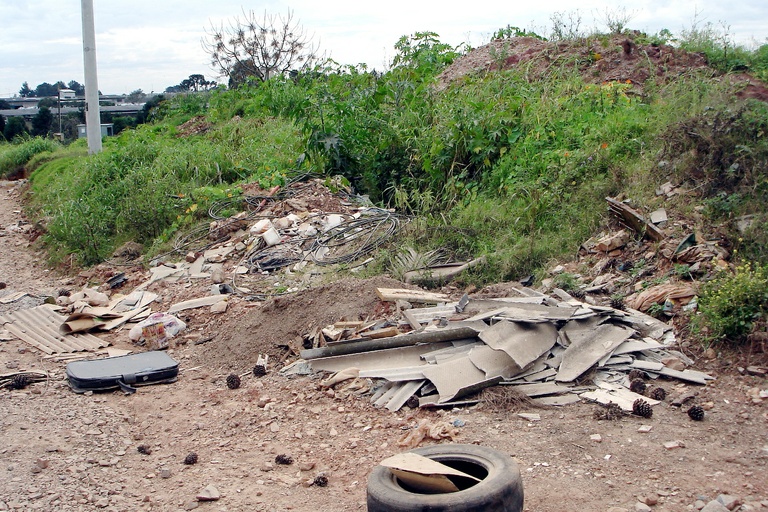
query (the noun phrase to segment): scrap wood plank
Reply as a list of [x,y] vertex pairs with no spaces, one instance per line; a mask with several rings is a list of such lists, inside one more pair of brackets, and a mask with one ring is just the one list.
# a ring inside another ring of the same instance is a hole
[[606,197],[611,212],[620,217],[625,221],[626,225],[638,233],[647,236],[653,240],[658,242],[663,241],[665,237],[662,231],[653,224],[649,222],[641,215],[636,211],[627,205],[612,198]]
[[612,351],[623,342],[634,334],[633,330],[615,325],[603,324],[592,331],[573,332],[568,334],[572,342],[562,355],[562,360],[555,380],[561,382],[573,381],[587,371],[604,356]]
[[669,368],[658,362],[636,360],[630,365],[634,368],[640,369],[645,371],[657,373],[657,374],[702,385],[706,385],[709,380],[714,380],[714,377],[705,373],[688,369],[681,371]]
[[394,302],[398,300],[402,300],[415,303],[438,303],[450,301],[450,297],[444,294],[434,293],[421,290],[400,289],[386,288],[377,288],[376,293],[382,301]]
[[188,309],[200,308],[198,307],[210,306],[227,299],[228,295],[212,295],[203,297],[180,302],[171,306],[167,313],[171,314]]

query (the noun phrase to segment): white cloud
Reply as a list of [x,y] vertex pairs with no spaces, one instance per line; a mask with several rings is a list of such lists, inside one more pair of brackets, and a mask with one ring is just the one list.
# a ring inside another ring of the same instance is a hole
[[[476,46],[485,42],[493,31],[507,24],[542,31],[550,25],[552,14],[574,12],[574,3],[562,0],[523,3],[497,0],[477,0],[461,2],[446,0],[390,0],[386,2],[367,2],[344,0],[300,0],[288,1],[267,0],[254,7],[255,12],[285,13],[290,7],[306,29],[318,38],[323,49],[339,62],[353,64],[366,61],[370,67],[382,69],[394,54],[393,46],[400,37],[418,31],[438,32],[442,41],[452,45],[467,41]],[[124,93],[137,89],[161,91],[194,73],[201,73],[210,79],[215,78],[200,42],[211,23],[220,24],[242,14],[241,1],[221,0],[214,2],[167,0],[96,0],[94,5],[100,90],[106,93]],[[80,2],[59,0],[0,0],[0,19],[5,21],[0,37],[0,97],[15,94],[25,80],[34,88],[38,83],[75,80],[83,83]],[[639,0],[625,9],[634,15],[629,27],[652,32],[667,28],[677,33],[691,24],[698,11],[700,19],[717,25],[724,20],[737,41],[745,43],[755,39],[764,44],[768,29],[768,4],[762,0],[745,0],[725,3],[712,0],[699,0],[696,4],[681,0]],[[606,11],[616,11],[617,2],[605,0],[584,0],[577,5],[584,29],[599,25]]]

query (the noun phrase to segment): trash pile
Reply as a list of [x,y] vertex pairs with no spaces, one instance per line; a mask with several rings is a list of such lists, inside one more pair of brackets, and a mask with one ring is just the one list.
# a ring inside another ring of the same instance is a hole
[[[339,180],[333,181],[340,192],[335,194],[326,185],[327,180],[313,179],[308,181],[291,183],[283,189],[276,187],[268,191],[222,201],[213,205],[209,212],[212,221],[208,224],[178,237],[174,245],[175,252],[186,255],[186,260],[195,266],[192,274],[213,273],[226,260],[234,257],[239,259],[233,270],[233,292],[258,298],[299,290],[306,287],[311,276],[323,273],[317,270],[306,272],[305,268],[311,263],[320,266],[356,263],[360,267],[371,260],[357,262],[389,240],[400,228],[404,218],[390,211],[372,206],[364,197],[352,195]],[[279,279],[266,278],[284,269]],[[226,216],[226,211],[237,210],[234,215]]]
[[[518,296],[492,299],[472,299],[465,294],[459,301],[451,302],[447,296],[418,290],[380,289],[376,290],[381,300],[394,302],[401,316],[392,326],[382,322],[341,322],[308,335],[300,359],[280,371],[285,375],[320,371],[335,373],[322,383],[329,387],[341,384],[370,392],[373,405],[396,411],[406,404],[422,407],[442,407],[477,402],[471,396],[487,386],[506,385],[532,398],[535,403],[560,406],[584,399],[605,404],[616,404],[625,411],[632,411],[635,400],[644,399],[651,407],[660,401],[640,394],[645,390],[632,385],[629,378],[631,372],[653,379],[665,377],[703,385],[714,377],[687,367],[694,362],[671,347],[675,340],[672,327],[639,311],[586,304],[558,289],[551,297],[527,288],[515,289]],[[356,381],[372,379],[376,382],[367,388]],[[439,305],[415,308],[413,303],[431,303]]]

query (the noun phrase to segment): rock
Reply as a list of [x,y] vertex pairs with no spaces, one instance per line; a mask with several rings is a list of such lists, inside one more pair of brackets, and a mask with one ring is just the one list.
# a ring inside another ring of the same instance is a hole
[[730,512],[723,504],[716,500],[712,500],[701,509],[701,512]]
[[685,363],[678,357],[670,356],[671,357],[666,357],[661,360],[662,364],[668,368],[675,370],[682,371],[686,369]]
[[199,504],[197,501],[190,501],[185,504],[184,507],[185,510],[193,510],[197,508],[198,508]]
[[635,505],[634,510],[638,512],[649,512],[652,510],[649,506],[644,503],[640,502],[636,502]]
[[186,254],[185,260],[189,263],[192,263],[196,261],[198,257],[198,255],[193,251],[191,251]]
[[109,499],[107,498],[101,498],[103,499],[99,499],[95,504],[96,507],[101,508],[107,508],[105,507],[109,506]]
[[219,314],[223,313],[227,311],[228,303],[229,302],[225,300],[221,300],[211,306],[211,313],[218,314]]
[[312,461],[308,461],[300,464],[299,467],[300,471],[310,471],[314,469],[316,465],[316,463]]
[[717,355],[716,351],[712,348],[708,348],[703,354],[704,358],[709,359],[715,359]]
[[167,468],[161,468],[159,471],[159,476],[164,479],[170,478],[172,474],[171,470]]
[[717,496],[716,501],[720,502],[724,506],[729,510],[734,510],[741,505],[741,500],[734,496],[725,494],[721,494]]
[[223,270],[219,267],[215,268],[211,271],[211,279],[214,284],[220,284],[224,282],[225,278]]
[[658,504],[659,498],[657,495],[653,494],[646,496],[640,500],[647,505],[652,506],[654,506]]
[[261,471],[266,472],[268,472],[274,470],[274,464],[271,462],[266,462],[260,467]]
[[701,510],[702,509],[706,506],[706,502],[702,500],[698,499],[697,499],[694,504],[694,508],[697,510]]
[[653,427],[650,425],[641,425],[637,430],[637,432],[642,433],[648,433],[652,431]]
[[592,434],[594,435],[590,435],[590,440],[591,440],[598,443],[602,442],[602,438],[600,434]]
[[612,507],[608,509],[607,512],[629,512],[629,510],[625,508],[619,507]]
[[209,485],[204,488],[197,494],[196,499],[199,501],[216,501],[221,498],[221,494],[215,486],[209,484]]
[[677,440],[673,441],[667,442],[663,445],[665,449],[670,450],[678,448],[682,448],[686,447],[684,442],[679,440]]

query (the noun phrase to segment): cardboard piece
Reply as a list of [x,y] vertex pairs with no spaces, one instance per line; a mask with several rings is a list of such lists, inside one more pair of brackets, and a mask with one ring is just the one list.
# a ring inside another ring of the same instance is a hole
[[480,480],[475,477],[423,456],[413,453],[408,452],[392,456],[382,461],[380,465],[388,468],[402,481],[412,488],[419,492],[432,494],[439,493],[458,492],[459,488],[447,477],[456,476],[479,482]]

